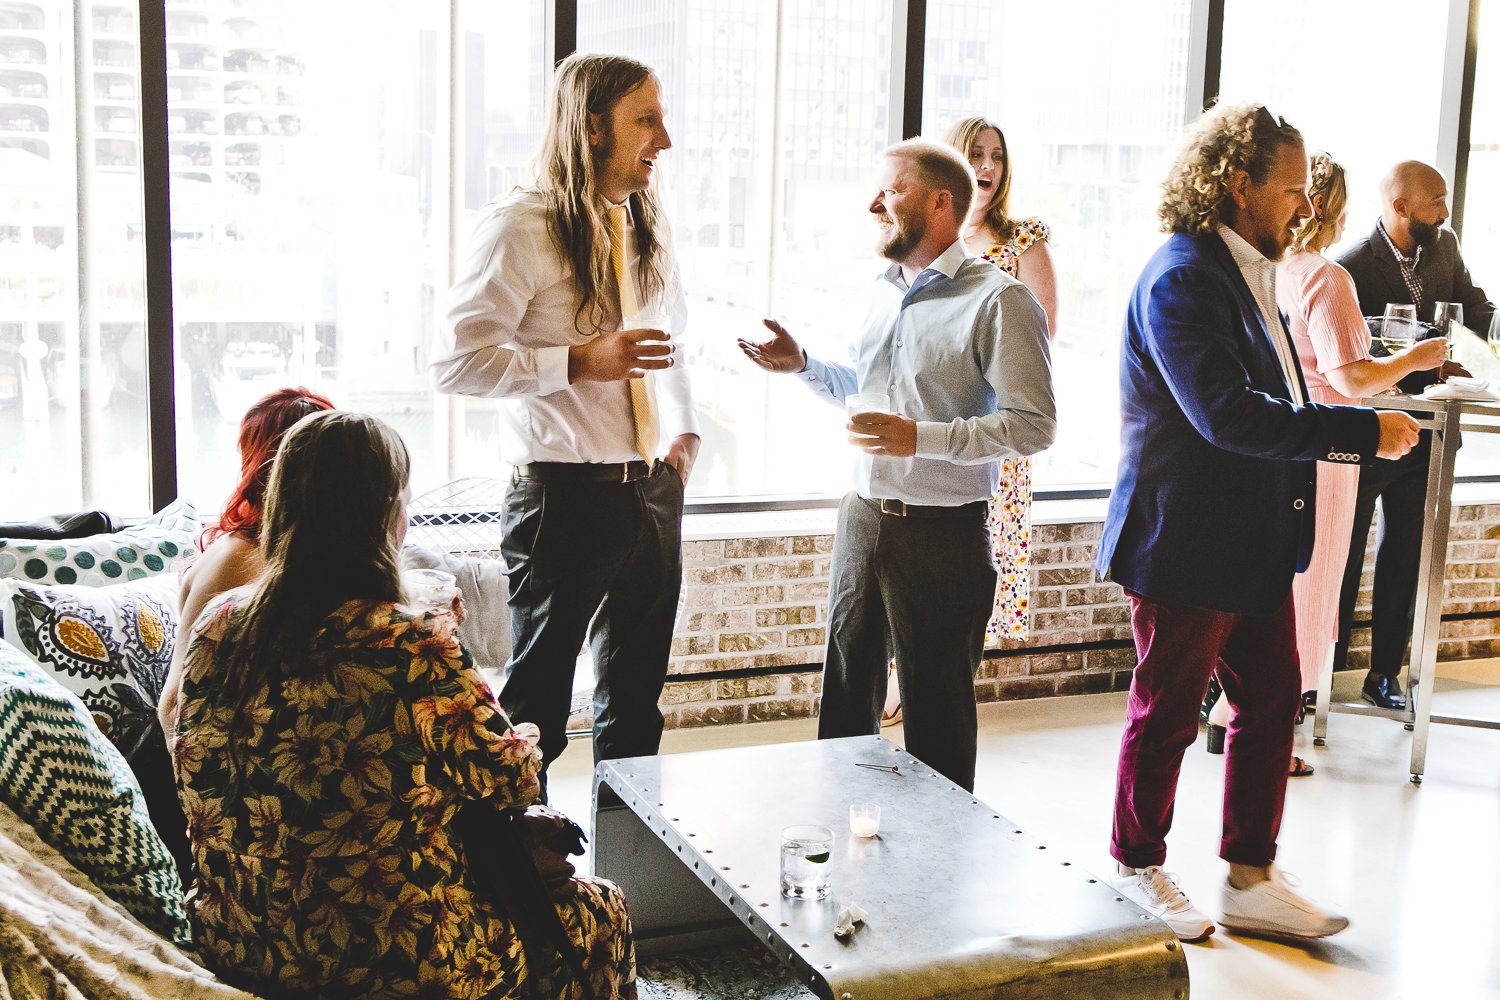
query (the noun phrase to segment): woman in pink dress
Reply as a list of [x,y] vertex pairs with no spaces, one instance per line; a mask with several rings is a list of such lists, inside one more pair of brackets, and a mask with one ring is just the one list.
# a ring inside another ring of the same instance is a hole
[[[1325,249],[1339,240],[1347,219],[1345,170],[1323,151],[1312,155],[1309,195],[1314,211],[1295,233],[1288,255],[1277,265],[1276,290],[1279,309],[1285,314],[1312,403],[1358,405],[1359,398],[1383,391],[1411,372],[1439,367],[1446,357],[1446,341],[1440,338],[1425,340],[1399,355],[1376,359],[1369,355],[1370,334],[1362,316],[1352,278],[1339,264],[1322,256]],[[1298,649],[1304,692],[1314,692],[1336,639],[1339,595],[1353,522],[1359,466],[1321,462],[1317,466],[1315,539],[1309,567],[1294,578],[1293,591]],[[1221,697],[1210,716],[1210,726],[1224,726],[1230,709]],[[1297,776],[1312,773],[1311,766],[1294,756],[1291,773]],[[1210,746],[1220,736],[1210,731]]]

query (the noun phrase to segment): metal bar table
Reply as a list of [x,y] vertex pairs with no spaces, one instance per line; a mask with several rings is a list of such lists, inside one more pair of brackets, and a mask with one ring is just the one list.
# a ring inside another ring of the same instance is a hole
[[[1184,951],[1170,929],[1004,816],[878,736],[603,761],[595,768],[594,813],[594,872],[621,885],[628,900],[638,948],[644,954],[745,938],[746,929],[815,994],[825,1000],[975,1000],[999,996],[1157,998],[1184,1000],[1190,987]],[[784,826],[817,823],[835,831],[829,899],[792,901],[779,893],[779,841]],[[855,838],[849,832],[849,805],[866,801],[883,807],[877,838]],[[836,938],[832,931],[840,905],[854,902],[869,913],[850,938]]]
[[[1384,395],[1364,398],[1360,405],[1409,412],[1431,436],[1419,574],[1411,642],[1408,706],[1404,711],[1388,710],[1358,702],[1333,704],[1331,695],[1333,667],[1331,654],[1320,669],[1314,737],[1315,745],[1326,745],[1329,716],[1333,712],[1398,719],[1413,733],[1410,771],[1412,784],[1422,784],[1430,725],[1434,723],[1500,729],[1500,721],[1431,714],[1441,621],[1456,458],[1461,430],[1479,433],[1500,433],[1500,403],[1453,399],[1433,400],[1407,395]],[[1483,418],[1493,422],[1465,421],[1465,417]]]

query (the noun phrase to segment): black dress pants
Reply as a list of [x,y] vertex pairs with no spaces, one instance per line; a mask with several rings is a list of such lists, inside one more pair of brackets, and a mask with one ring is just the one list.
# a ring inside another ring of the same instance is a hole
[[1415,597],[1421,568],[1420,561],[1431,434],[1423,431],[1418,444],[1405,457],[1392,461],[1380,459],[1361,467],[1349,555],[1340,594],[1338,642],[1334,660],[1336,670],[1346,662],[1370,526],[1378,497],[1380,506],[1371,614],[1371,671],[1393,677],[1399,673],[1413,626]]
[[656,754],[664,724],[657,702],[665,680],[682,575],[681,534],[684,486],[677,472],[665,462],[657,462],[648,476],[631,482],[565,481],[515,478],[503,504],[503,552],[508,576],[514,644],[499,702],[515,722],[528,721],[539,725],[544,762],[549,763],[564,751],[575,663],[586,637],[591,645],[595,670],[593,743],[595,760]]
[[993,609],[997,576],[990,551],[984,504],[973,506],[963,515],[932,518],[881,513],[878,504],[850,492],[841,504],[832,559],[829,628],[819,721],[820,739],[878,734],[891,658],[895,659],[901,692],[906,748],[914,756],[965,789],[973,790],[977,745],[977,713],[972,679],[983,654],[984,631]]

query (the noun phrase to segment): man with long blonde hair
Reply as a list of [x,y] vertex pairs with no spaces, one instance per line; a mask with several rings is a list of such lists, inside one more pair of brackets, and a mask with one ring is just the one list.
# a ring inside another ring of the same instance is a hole
[[586,636],[591,643],[596,669],[594,759],[655,754],[664,724],[657,703],[665,678],[681,577],[681,523],[685,485],[698,451],[699,427],[688,378],[675,349],[687,316],[661,200],[652,182],[658,156],[670,148],[660,83],[650,68],[630,58],[574,54],[557,68],[545,135],[534,162],[535,184],[491,204],[482,216],[454,287],[431,369],[440,391],[500,400],[502,460],[514,467],[502,517],[514,642],[501,701],[513,719],[538,723],[546,762],[564,750],[575,660]]
[[1215,927],[1162,868],[1183,754],[1197,736],[1198,708],[1215,669],[1235,714],[1229,726],[1221,855],[1231,870],[1222,891],[1222,923],[1228,928],[1300,939],[1339,932],[1349,921],[1295,892],[1273,865],[1301,691],[1291,593],[1293,575],[1306,567],[1313,540],[1316,460],[1351,463],[1405,454],[1417,440],[1417,424],[1404,413],[1310,403],[1287,329],[1276,306],[1274,266],[1309,213],[1307,160],[1301,134],[1257,104],[1213,108],[1192,127],[1163,187],[1160,217],[1170,237],[1149,261],[1130,298],[1121,353],[1122,450],[1097,562],[1128,593],[1137,654],[1118,766],[1111,852],[1118,864],[1116,884],[1121,892],[1168,923],[1183,941],[1203,940]]

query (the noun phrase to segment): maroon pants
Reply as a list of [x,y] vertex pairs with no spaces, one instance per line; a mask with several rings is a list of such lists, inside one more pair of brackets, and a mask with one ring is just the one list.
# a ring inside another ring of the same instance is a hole
[[1138,659],[1131,686],[1118,769],[1111,852],[1120,863],[1137,868],[1162,864],[1166,854],[1165,837],[1170,830],[1182,758],[1198,734],[1198,711],[1216,664],[1225,696],[1235,709],[1228,730],[1221,857],[1232,863],[1261,866],[1275,859],[1301,684],[1291,595],[1273,616],[1252,616],[1160,603],[1130,593],[1133,630]]

